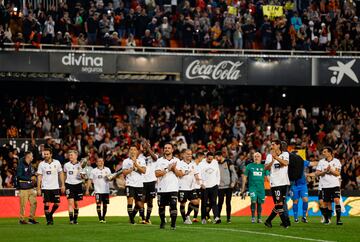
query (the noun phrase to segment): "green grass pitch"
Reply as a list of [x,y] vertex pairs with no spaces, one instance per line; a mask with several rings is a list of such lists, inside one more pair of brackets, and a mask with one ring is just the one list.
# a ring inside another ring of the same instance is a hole
[[66,242],[79,241],[90,242],[94,241],[111,242],[127,241],[132,242],[139,241],[144,242],[148,242],[152,241],[157,242],[161,241],[168,242],[184,241],[195,242],[200,241],[213,242],[262,241],[359,241],[360,223],[360,217],[343,217],[344,226],[338,226],[334,224],[326,225],[320,224],[320,217],[310,217],[308,224],[299,223],[297,224],[293,223],[291,227],[286,229],[279,226],[280,221],[278,218],[273,221],[273,228],[267,228],[262,224],[250,224],[250,217],[233,217],[231,224],[222,223],[218,225],[210,224],[203,225],[198,223],[190,225],[185,225],[181,223],[181,217],[178,218],[176,231],[171,230],[168,223],[165,230],[159,230],[159,220],[156,216],[152,218],[152,225],[144,225],[138,224],[132,225],[128,223],[128,218],[124,217],[107,217],[107,224],[100,224],[96,217],[79,217],[79,225],[70,225],[67,218],[54,218],[55,224],[47,226],[43,218],[39,219],[40,224],[36,225],[19,225],[17,218],[5,219],[0,219],[0,242]]

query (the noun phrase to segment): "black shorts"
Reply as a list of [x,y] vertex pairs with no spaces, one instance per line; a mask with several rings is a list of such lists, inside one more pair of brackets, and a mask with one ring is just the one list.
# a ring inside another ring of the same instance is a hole
[[318,190],[318,200],[323,200],[323,194],[322,190]]
[[340,198],[341,193],[340,191],[340,187],[334,187],[330,188],[322,188],[323,197],[323,201],[326,202],[333,202],[334,200],[334,198]]
[[109,194],[107,193],[103,194],[99,193],[96,193],[95,196],[96,202],[97,204],[101,203],[105,204],[109,204]]
[[48,202],[53,203],[60,203],[60,189],[56,189],[52,190],[42,190],[43,201],[44,203]]
[[201,199],[202,195],[202,190],[200,189],[195,189],[197,195],[198,196],[196,197]]
[[180,203],[186,203],[184,202],[189,201],[197,199],[197,194],[196,190],[191,190],[189,191],[179,191],[178,194],[178,199]]
[[66,190],[65,192],[67,199],[75,199],[73,200],[78,201],[83,200],[83,190],[82,183],[76,184],[69,184],[65,183]]
[[283,204],[285,201],[285,199],[288,191],[288,187],[289,186],[286,185],[282,186],[272,187],[271,190],[272,195],[274,203],[277,204],[282,202]]
[[167,192],[165,193],[158,193],[157,195],[158,205],[161,206],[167,206],[173,203],[174,204],[178,203],[177,202],[178,192]]
[[143,193],[145,197],[145,201],[147,199],[152,198],[152,199],[156,197],[156,181],[152,182],[144,182],[143,184],[144,188]]
[[134,200],[141,201],[143,196],[143,192],[144,188],[142,187],[136,187],[126,186],[125,192],[127,197],[132,197],[136,199]]

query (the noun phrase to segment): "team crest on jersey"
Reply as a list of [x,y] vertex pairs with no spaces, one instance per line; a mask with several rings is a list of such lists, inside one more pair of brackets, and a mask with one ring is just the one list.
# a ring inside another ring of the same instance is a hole
[[73,171],[69,171],[69,175],[73,175]]
[[100,179],[104,177],[102,175],[98,175],[98,179]]
[[262,176],[262,172],[260,171],[261,172],[257,171],[254,171],[253,174],[255,176]]
[[213,168],[209,168],[205,170],[206,173],[211,174],[215,171]]

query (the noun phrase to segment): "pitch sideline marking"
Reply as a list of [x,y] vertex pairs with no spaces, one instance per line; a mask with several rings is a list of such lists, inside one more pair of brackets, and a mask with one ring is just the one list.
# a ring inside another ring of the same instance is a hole
[[[224,228],[207,228],[198,226],[194,227],[176,226],[176,228],[180,228],[186,230],[211,230],[220,231],[237,232],[241,232],[245,233],[262,235],[266,236],[281,237],[290,239],[303,240],[309,241],[326,242],[337,242],[335,241],[328,240],[314,239],[310,238],[293,236],[289,235],[284,235],[272,233],[259,232],[255,231],[238,229]],[[142,228],[149,227],[157,227],[159,226],[153,225],[146,225]],[[122,225],[120,226],[128,226],[128,224],[119,223]],[[137,225],[136,223],[135,226]]]
[[295,236],[285,235],[270,233],[261,232],[246,230],[237,229],[223,228],[210,228],[194,227],[190,227],[176,226],[183,229],[195,230],[193,229],[212,230],[222,231],[237,232],[241,232],[245,233],[263,235],[270,236],[287,238],[291,239],[304,240],[310,241],[325,242],[336,242],[334,241],[324,240],[308,238],[304,237],[299,237]]

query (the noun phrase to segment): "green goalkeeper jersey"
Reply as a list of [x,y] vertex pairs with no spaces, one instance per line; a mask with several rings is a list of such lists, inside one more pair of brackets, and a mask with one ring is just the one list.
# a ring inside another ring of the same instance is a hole
[[249,191],[251,190],[264,189],[264,179],[266,175],[269,175],[269,171],[266,171],[263,164],[262,164],[251,163],[246,166],[245,174],[248,178]]

